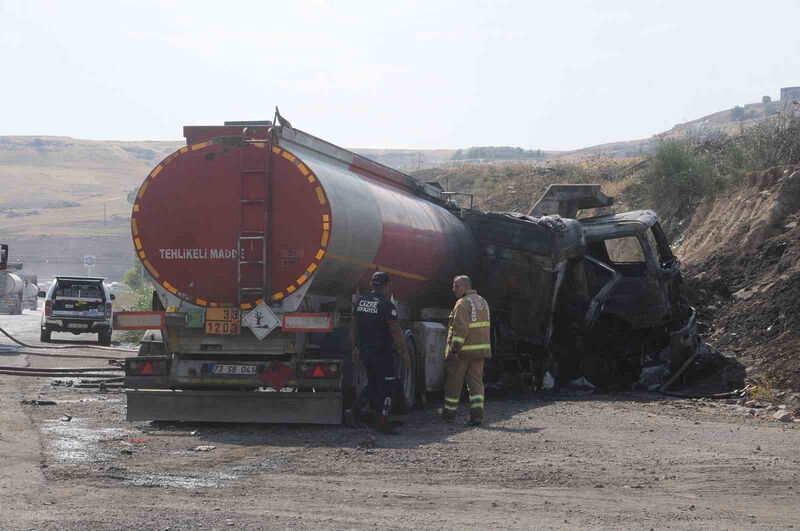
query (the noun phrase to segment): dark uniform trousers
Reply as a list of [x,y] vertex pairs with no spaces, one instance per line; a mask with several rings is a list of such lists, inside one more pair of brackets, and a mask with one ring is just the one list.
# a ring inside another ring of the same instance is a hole
[[390,401],[394,393],[396,381],[394,370],[394,358],[392,350],[384,351],[368,349],[360,352],[360,357],[367,374],[368,390],[368,397],[359,397],[359,409],[366,404],[360,402],[368,398],[371,402],[373,408],[379,415],[386,404],[387,397]]

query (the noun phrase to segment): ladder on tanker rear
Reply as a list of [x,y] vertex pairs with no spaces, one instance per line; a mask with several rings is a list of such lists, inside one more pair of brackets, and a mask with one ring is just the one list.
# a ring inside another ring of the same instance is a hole
[[246,128],[243,133],[241,149],[240,198],[240,227],[237,256],[238,264],[238,304],[255,303],[258,299],[268,300],[269,275],[267,257],[267,252],[269,245],[269,213],[271,144],[267,143],[268,152],[265,164],[263,156],[264,151],[249,143]]

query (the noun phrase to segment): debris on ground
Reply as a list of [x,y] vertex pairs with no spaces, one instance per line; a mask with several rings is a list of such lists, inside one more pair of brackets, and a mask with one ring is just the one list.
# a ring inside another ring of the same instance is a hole
[[47,406],[51,406],[58,405],[56,401],[51,400],[35,399],[24,399],[19,402],[24,405]]
[[589,381],[586,377],[581,377],[572,380],[567,383],[569,387],[575,390],[592,391],[596,389],[596,386]]
[[198,452],[206,452],[213,451],[217,447],[213,445],[201,445],[196,447],[195,447],[193,451]]

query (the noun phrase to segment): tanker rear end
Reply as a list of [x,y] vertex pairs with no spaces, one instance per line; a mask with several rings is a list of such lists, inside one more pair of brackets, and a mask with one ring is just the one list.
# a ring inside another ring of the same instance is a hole
[[443,320],[453,299],[448,287],[454,274],[474,273],[479,263],[476,239],[437,189],[303,132],[266,123],[229,123],[224,126],[184,128],[187,144],[156,166],[142,184],[133,207],[131,230],[135,249],[156,290],[153,312],[118,312],[114,329],[147,329],[139,357],[125,362],[129,420],[339,423],[346,398],[361,382],[351,362],[349,319],[353,297],[368,290],[368,279],[375,270],[387,271],[393,278],[394,294],[412,352],[421,351],[409,367],[397,367],[404,376],[403,402],[410,406],[425,383],[425,348],[416,344],[443,337],[441,323],[421,322],[431,315]]

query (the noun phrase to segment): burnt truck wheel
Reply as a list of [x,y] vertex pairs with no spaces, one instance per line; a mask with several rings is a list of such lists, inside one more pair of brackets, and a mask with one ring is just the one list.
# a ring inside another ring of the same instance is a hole
[[606,354],[587,354],[583,356],[580,365],[580,374],[595,386],[599,388],[606,388],[615,382],[617,374],[617,363],[612,355]]
[[43,342],[47,343],[51,342],[51,332],[47,330],[41,330],[40,333],[40,341]]
[[417,355],[415,345],[412,337],[410,331],[406,331],[405,337],[406,345],[411,364],[408,366],[402,361],[399,362],[399,371],[397,371],[401,379],[400,379],[395,399],[397,406],[395,409],[397,413],[405,413],[413,409],[416,402],[417,382]]

